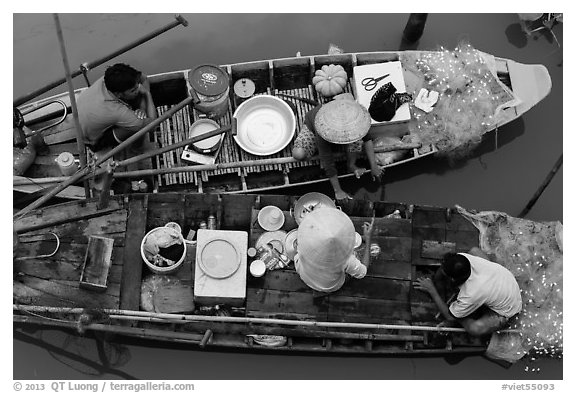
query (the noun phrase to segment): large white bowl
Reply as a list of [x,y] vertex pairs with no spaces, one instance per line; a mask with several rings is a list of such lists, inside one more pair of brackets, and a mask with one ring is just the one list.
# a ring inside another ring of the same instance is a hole
[[294,136],[296,125],[296,118],[290,106],[282,100],[276,97],[269,95],[259,95],[251,98],[241,104],[235,111],[234,116],[237,120],[237,135],[234,137],[237,144],[245,151],[255,155],[262,156],[270,155],[279,152],[288,145]]

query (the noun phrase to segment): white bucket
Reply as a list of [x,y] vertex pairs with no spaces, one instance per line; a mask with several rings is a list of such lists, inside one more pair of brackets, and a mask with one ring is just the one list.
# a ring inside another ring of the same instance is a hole
[[[182,265],[187,253],[187,246],[182,235],[180,231],[170,226],[165,227],[161,227],[155,228],[148,232],[143,238],[141,244],[140,250],[142,259],[151,271],[157,274],[169,274],[176,271]],[[156,231],[161,230],[166,230],[167,228],[172,231],[179,236],[182,242],[184,247],[182,256],[177,262],[170,266],[157,266],[149,261],[146,257],[144,251],[144,245],[146,241],[148,236]]]

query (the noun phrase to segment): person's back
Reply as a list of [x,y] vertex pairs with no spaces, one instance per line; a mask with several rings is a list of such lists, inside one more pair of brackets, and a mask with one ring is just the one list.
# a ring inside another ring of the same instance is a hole
[[345,273],[349,274],[356,278],[363,278],[367,271],[367,266],[358,260],[354,255],[355,233],[354,225],[348,216],[339,210],[330,208],[319,208],[306,215],[298,229],[298,253],[295,259],[295,267],[302,280],[310,287],[320,292],[332,292],[337,290],[345,283]]
[[470,263],[471,270],[470,276],[460,287],[460,291],[457,300],[450,305],[450,310],[454,316],[459,318],[467,316],[483,305],[486,306],[498,314],[508,318],[520,312],[522,304],[520,290],[518,285],[513,275],[509,270],[497,263],[492,262],[480,257],[465,253],[459,253],[467,258]]

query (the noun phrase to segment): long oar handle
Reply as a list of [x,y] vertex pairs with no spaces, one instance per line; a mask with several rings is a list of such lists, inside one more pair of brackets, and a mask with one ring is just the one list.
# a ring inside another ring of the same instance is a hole
[[[107,56],[102,58],[85,64],[83,68],[92,69],[134,48],[179,25],[188,26],[188,22],[181,15],[176,15],[174,21],[161,28],[156,30],[137,40],[119,49]],[[66,82],[66,78],[61,78],[39,89],[14,100],[13,106],[17,107],[31,100],[52,89],[61,85]],[[76,70],[71,75],[72,79],[82,74],[82,70]]]

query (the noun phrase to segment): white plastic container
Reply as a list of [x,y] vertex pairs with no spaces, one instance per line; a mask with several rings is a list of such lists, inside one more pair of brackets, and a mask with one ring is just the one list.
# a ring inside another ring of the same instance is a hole
[[70,176],[74,174],[78,170],[78,166],[74,158],[73,154],[66,152],[62,152],[55,160],[61,172],[65,176]]

